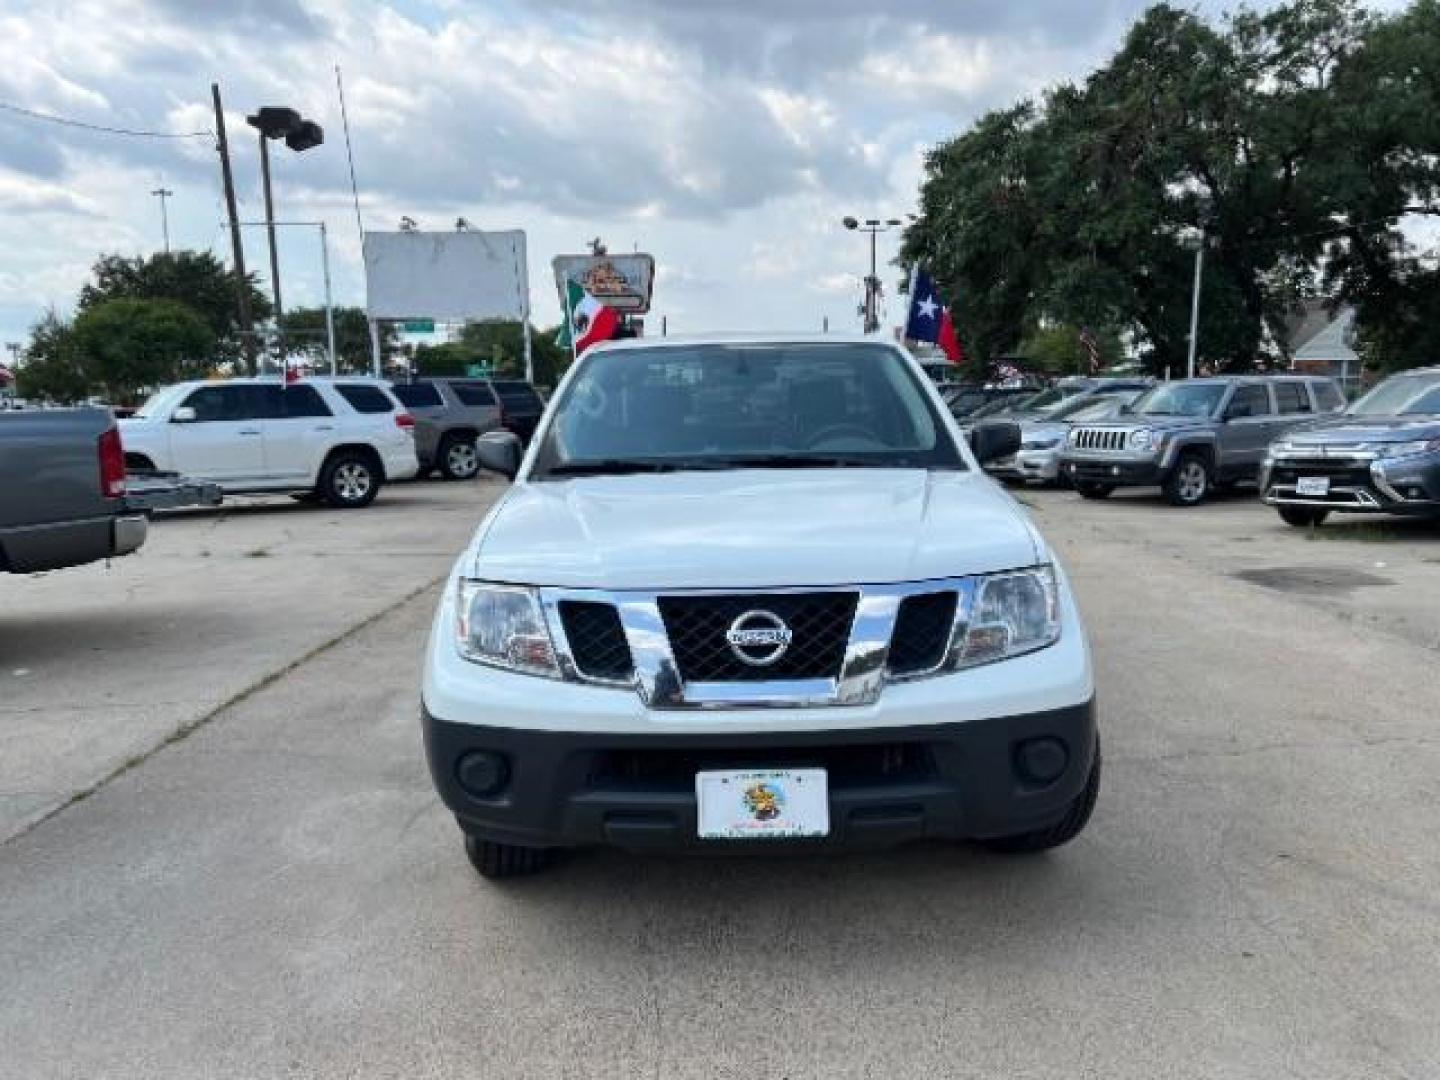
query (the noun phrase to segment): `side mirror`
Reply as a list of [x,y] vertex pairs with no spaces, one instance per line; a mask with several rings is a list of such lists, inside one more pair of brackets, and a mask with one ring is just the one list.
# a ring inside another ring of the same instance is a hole
[[969,442],[973,453],[981,466],[1012,456],[1020,450],[1022,443],[1021,429],[1017,423],[1006,421],[985,421],[976,425],[969,434]]
[[482,435],[478,440],[477,447],[480,464],[483,469],[496,473],[511,479],[518,473],[522,455],[520,439],[513,433],[506,431],[493,431]]
[[196,422],[197,418],[196,410],[192,407],[188,406],[180,406],[173,411],[171,418],[171,423],[192,423]]

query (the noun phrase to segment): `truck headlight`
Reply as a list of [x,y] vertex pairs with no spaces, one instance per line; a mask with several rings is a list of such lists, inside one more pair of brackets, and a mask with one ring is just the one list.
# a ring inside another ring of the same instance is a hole
[[1058,585],[1053,567],[1043,566],[983,577],[977,580],[968,619],[958,628],[952,651],[954,666],[961,668],[976,666],[1032,652],[1054,644],[1060,633]]
[[1146,428],[1140,428],[1131,432],[1128,438],[1128,449],[1144,452],[1151,450],[1158,442],[1153,431]]
[[554,649],[538,599],[534,591],[526,588],[462,580],[458,587],[456,632],[458,652],[467,660],[524,673],[557,678],[561,677]]
[[1440,439],[1429,439],[1376,445],[1377,457],[1384,459],[1398,458],[1431,453],[1440,452]]

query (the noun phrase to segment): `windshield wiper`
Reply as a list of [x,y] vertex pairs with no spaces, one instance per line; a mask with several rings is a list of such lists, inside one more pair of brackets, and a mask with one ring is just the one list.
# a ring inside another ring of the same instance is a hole
[[601,459],[557,464],[545,470],[545,475],[558,476],[624,475],[642,473],[659,473],[672,472],[695,467],[685,462],[670,462],[629,459]]
[[884,462],[844,456],[828,455],[772,454],[764,455],[707,458],[702,467],[717,469],[793,469],[859,467],[906,467],[906,463]]

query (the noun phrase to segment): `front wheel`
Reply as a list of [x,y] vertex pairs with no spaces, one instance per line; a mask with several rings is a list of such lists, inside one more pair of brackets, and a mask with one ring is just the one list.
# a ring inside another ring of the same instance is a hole
[[342,452],[332,457],[323,468],[318,487],[319,495],[333,507],[340,509],[356,509],[368,506],[377,496],[381,483],[379,472],[374,462],[368,457],[360,453]]
[[1073,482],[1075,490],[1084,498],[1094,500],[1102,500],[1108,498],[1115,489],[1113,485],[1091,481],[1077,481]]
[[985,841],[985,846],[993,851],[1009,854],[1036,853],[1060,846],[1074,839],[1085,828],[1093,813],[1099,795],[1101,776],[1101,749],[1097,739],[1092,767],[1084,789],[1070,805],[1060,820],[1048,827]]
[[486,879],[495,880],[537,873],[548,864],[550,852],[546,849],[532,848],[498,843],[466,834],[465,839],[466,854],[475,870]]
[[1329,510],[1294,506],[1277,506],[1277,511],[1281,519],[1288,525],[1298,528],[1318,527],[1329,517]]
[[1162,487],[1165,498],[1173,505],[1187,507],[1197,506],[1205,500],[1213,485],[1210,466],[1205,457],[1195,453],[1184,453],[1164,481]]

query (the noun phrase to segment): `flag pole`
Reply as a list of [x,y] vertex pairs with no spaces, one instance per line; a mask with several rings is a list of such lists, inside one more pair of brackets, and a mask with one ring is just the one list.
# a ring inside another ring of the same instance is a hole
[[577,345],[573,315],[572,293],[570,287],[572,280],[567,277],[565,295],[567,329],[572,351],[572,363],[578,360]]

